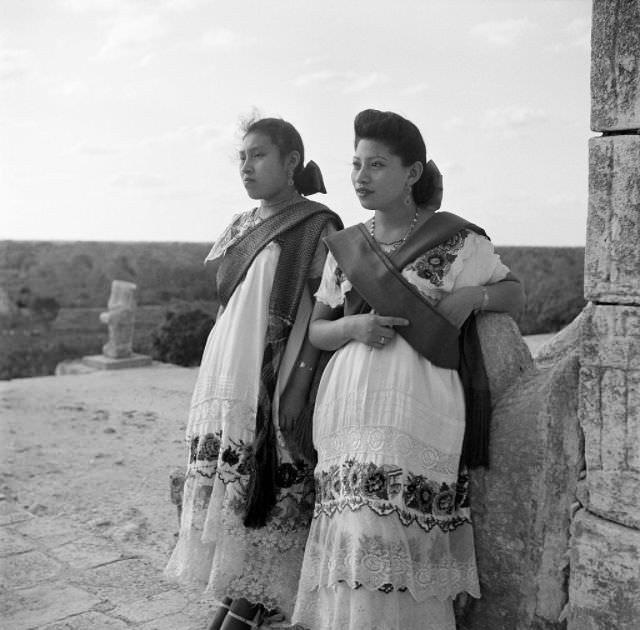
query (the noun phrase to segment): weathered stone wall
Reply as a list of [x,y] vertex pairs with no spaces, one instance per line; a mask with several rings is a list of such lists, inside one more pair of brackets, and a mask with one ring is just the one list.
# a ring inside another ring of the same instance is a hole
[[640,628],[640,246],[640,51],[640,0],[594,0],[592,33],[591,120],[592,130],[603,134],[589,142],[589,211],[585,260],[585,297],[593,303],[584,317],[580,339],[579,420],[585,436],[586,476],[580,497],[582,506],[576,513],[571,526],[568,630],[590,630],[603,629],[630,630]]
[[638,219],[640,215],[640,135],[616,135],[607,137],[592,138],[589,143],[589,209],[587,231],[587,246],[585,250],[585,298],[597,302],[612,302],[622,304],[638,304],[640,300],[640,226]]
[[494,404],[491,439],[491,466],[489,470],[477,469],[472,474],[472,505],[482,596],[479,600],[467,599],[459,612],[459,628],[466,630],[492,630],[559,629],[564,626],[559,620],[568,598],[568,557],[571,510],[575,504],[579,478],[584,465],[582,439],[577,417],[578,351],[572,326],[565,334],[570,340],[557,339],[547,350],[544,363],[535,365],[515,326],[506,315],[489,315],[480,319],[479,328]]
[[591,43],[592,53],[591,76],[591,130],[596,131],[611,131],[637,129],[640,116],[640,35],[639,20],[640,6],[637,0],[593,0],[592,11],[592,38]]

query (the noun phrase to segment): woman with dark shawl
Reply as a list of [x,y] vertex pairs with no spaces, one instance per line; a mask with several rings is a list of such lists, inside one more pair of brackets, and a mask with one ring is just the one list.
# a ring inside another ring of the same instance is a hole
[[490,399],[473,317],[476,311],[518,312],[522,302],[521,285],[502,262],[482,229],[451,213],[439,212],[442,190],[440,173],[427,159],[425,144],[417,127],[397,114],[366,109],[356,117],[352,181],[361,205],[374,213],[369,220],[326,238],[329,250],[310,326],[310,339],[319,349],[335,351],[325,370],[317,394],[312,433],[319,458],[315,471],[316,501],[293,618],[301,627],[318,630],[455,630],[452,600],[461,591],[480,597],[467,492],[469,466],[486,465]]
[[318,286],[327,251],[322,239],[343,226],[338,216],[323,205],[301,196],[325,191],[320,172],[314,162],[304,165],[304,149],[299,133],[289,122],[267,117],[250,123],[245,131],[240,152],[240,174],[249,197],[261,203],[250,211],[238,214],[214,244],[206,260],[216,273],[216,289],[222,307],[207,342],[191,404],[187,427],[188,461],[179,538],[166,570],[169,577],[202,583],[223,604],[210,626],[211,630],[259,621],[267,610],[278,610],[290,618],[313,505],[313,470],[292,430],[300,417],[310,416],[319,352],[307,340],[307,327],[312,308],[312,296]]

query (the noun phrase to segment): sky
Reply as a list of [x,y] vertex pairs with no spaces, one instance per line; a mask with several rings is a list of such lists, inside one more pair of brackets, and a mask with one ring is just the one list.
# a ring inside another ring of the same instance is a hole
[[329,194],[312,196],[338,212],[348,226],[371,216],[359,206],[350,182],[354,116],[364,108],[390,109],[412,120],[422,131],[429,154],[445,177],[443,207],[483,226],[496,245],[584,246],[586,235],[589,120],[590,0],[244,0],[0,0],[0,239],[179,241],[212,242],[236,213],[253,207],[238,177],[239,122],[253,115],[279,116],[295,124],[304,139],[306,157],[320,164]]

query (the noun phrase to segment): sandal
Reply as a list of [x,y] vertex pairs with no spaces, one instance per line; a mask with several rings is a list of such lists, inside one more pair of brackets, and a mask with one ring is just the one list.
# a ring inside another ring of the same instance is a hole
[[263,607],[259,604],[252,604],[244,598],[240,598],[233,601],[219,630],[248,630],[259,627],[262,621]]
[[224,597],[221,602],[217,610],[211,623],[206,630],[220,630],[222,624],[228,613],[233,601],[230,597]]

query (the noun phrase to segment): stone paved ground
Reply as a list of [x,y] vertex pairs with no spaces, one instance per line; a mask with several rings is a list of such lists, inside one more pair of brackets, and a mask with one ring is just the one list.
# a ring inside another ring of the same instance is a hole
[[[161,573],[174,544],[178,524],[176,509],[169,499],[169,474],[184,465],[184,421],[197,371],[155,363],[152,367],[119,371],[0,381],[0,627],[4,630],[204,630],[216,604],[199,592],[166,582]],[[530,339],[532,350],[547,338]]]
[[169,473],[184,464],[182,439],[185,414],[196,374],[194,370],[158,365],[128,371],[16,380],[0,383],[1,442],[0,493],[0,627],[7,630],[116,630],[134,628],[149,630],[204,630],[215,604],[198,592],[164,581],[161,572],[172,547],[177,526],[176,507],[169,502]]

